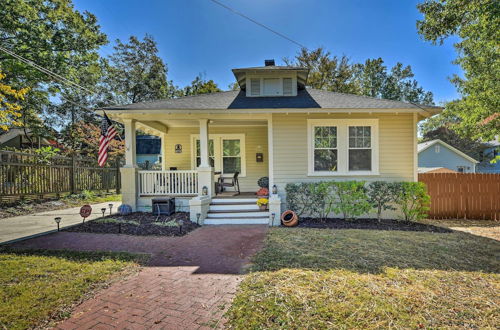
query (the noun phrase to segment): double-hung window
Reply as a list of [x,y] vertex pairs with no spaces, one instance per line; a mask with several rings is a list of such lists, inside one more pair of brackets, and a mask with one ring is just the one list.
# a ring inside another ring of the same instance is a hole
[[315,176],[344,175],[348,176],[353,175],[378,175],[378,119],[310,119],[308,122],[308,136],[309,150],[308,175]]
[[[214,170],[223,174],[231,175],[238,171],[241,177],[246,177],[245,140],[245,134],[210,134],[208,146],[209,148],[209,161]],[[192,168],[196,168],[200,165],[201,157],[200,143],[198,135],[191,135],[192,145]]]

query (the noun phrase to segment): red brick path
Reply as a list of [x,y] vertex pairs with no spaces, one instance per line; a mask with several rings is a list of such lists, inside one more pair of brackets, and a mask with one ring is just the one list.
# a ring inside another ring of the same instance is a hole
[[62,329],[146,329],[198,329],[222,327],[224,322],[222,316],[229,306],[236,289],[242,278],[241,269],[261,246],[267,226],[219,226],[201,228],[183,237],[176,238],[164,237],[145,237],[62,232],[17,243],[17,247],[60,249],[120,251],[152,253],[151,266],[143,268],[140,272],[116,283],[101,291],[94,297],[77,306],[71,317],[57,325]]

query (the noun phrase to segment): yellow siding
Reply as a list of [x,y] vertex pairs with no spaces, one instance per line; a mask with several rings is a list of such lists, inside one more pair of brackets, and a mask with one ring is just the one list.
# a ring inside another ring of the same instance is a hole
[[[209,127],[209,134],[245,134],[246,172],[246,177],[240,177],[240,185],[242,191],[258,191],[257,180],[263,176],[268,176],[268,154],[267,131],[267,126],[236,126],[232,127]],[[171,127],[166,135],[165,147],[166,163],[167,169],[170,167],[176,167],[180,170],[187,170],[192,169],[191,135],[199,134],[199,129],[196,127]],[[256,153],[261,151],[264,155],[264,162],[256,163]],[[182,153],[175,153],[175,144],[182,144]],[[257,151],[259,145],[261,149]]]
[[[413,114],[353,114],[349,115],[343,114],[335,114],[327,115],[313,114],[309,115],[303,114],[273,114],[273,139],[274,161],[274,182],[283,194],[285,185],[290,182],[309,182],[313,181],[347,179],[372,181],[377,180],[404,181],[414,181],[414,142],[416,138],[414,129]],[[337,177],[327,176],[321,177],[316,176],[312,177],[307,175],[308,167],[307,124],[307,119],[347,119],[379,118],[379,175],[365,176],[349,176]]]

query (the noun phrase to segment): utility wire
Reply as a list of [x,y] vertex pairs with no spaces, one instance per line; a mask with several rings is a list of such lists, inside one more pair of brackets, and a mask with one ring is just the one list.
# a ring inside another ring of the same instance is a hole
[[267,26],[236,10],[228,6],[217,0],[209,0],[216,4],[226,9],[235,14],[240,16],[249,21],[275,34],[282,38],[287,40],[297,45],[302,48],[307,49],[307,47],[298,42],[283,34]]

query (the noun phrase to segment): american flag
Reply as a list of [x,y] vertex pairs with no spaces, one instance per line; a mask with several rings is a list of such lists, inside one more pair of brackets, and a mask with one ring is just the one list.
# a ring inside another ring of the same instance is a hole
[[103,167],[105,164],[108,157],[108,149],[110,141],[116,136],[117,132],[108,116],[104,112],[104,116],[101,125],[101,133],[99,141],[98,162],[99,166]]

